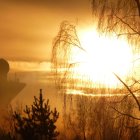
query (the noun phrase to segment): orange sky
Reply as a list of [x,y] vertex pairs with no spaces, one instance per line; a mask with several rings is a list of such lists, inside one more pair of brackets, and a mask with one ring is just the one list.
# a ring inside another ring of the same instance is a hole
[[68,20],[74,22],[78,21],[78,26],[84,27],[88,25],[92,20],[92,13],[90,8],[90,4],[89,0],[19,0],[0,0],[0,57],[8,60],[25,61],[49,61],[51,54],[51,44],[53,39],[57,34],[59,27],[60,23],[64,20]]
[[[14,79],[15,74],[19,78],[21,82],[26,82],[26,87],[22,91],[16,98],[15,100],[25,102],[30,102],[33,98],[34,94],[38,94],[39,89],[42,88],[46,92],[47,90],[47,95],[51,93],[51,97],[53,91],[55,88],[51,86],[50,79],[50,73],[45,73],[31,72],[34,71],[49,71],[50,65],[51,52],[52,40],[57,34],[59,30],[60,23],[64,20],[68,20],[74,22],[78,21],[78,28],[87,27],[92,20],[92,13],[90,7],[91,6],[89,0],[0,0],[0,58],[6,58],[10,64],[10,68],[15,72],[9,79]],[[22,73],[18,73],[18,71],[25,71]],[[44,85],[41,83],[45,81]],[[45,82],[48,81],[49,85]]]
[[[77,22],[77,28],[80,29],[88,28],[90,26],[94,23],[92,16],[92,13],[90,0],[0,0],[0,58],[4,58],[8,60],[10,64],[11,69],[23,71],[29,71],[30,74],[24,73],[20,76],[18,73],[17,75],[21,80],[27,84],[20,97],[24,96],[25,101],[28,96],[29,91],[34,91],[31,93],[37,93],[38,89],[43,87],[39,86],[41,85],[36,86],[32,85],[32,86],[28,85],[31,81],[38,84],[40,81],[38,74],[34,73],[31,75],[30,71],[49,71],[50,64],[52,40],[57,34],[59,30],[60,23],[65,20],[71,21],[75,23]],[[40,77],[46,77],[51,75],[47,73],[47,74]],[[50,82],[50,78],[46,79]]]

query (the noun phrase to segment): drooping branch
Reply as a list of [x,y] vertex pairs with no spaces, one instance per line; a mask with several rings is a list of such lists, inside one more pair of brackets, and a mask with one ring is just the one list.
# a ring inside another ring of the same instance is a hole
[[140,1],[138,0],[98,0],[92,0],[92,8],[94,21],[97,22],[94,24],[97,24],[97,28],[101,33],[110,34],[114,33],[120,37],[122,35],[126,37],[130,43],[136,47],[139,47],[140,37],[140,15]]
[[[55,77],[55,81],[58,86],[58,87],[62,88],[63,87],[64,89],[67,84],[68,86],[67,82],[70,81],[72,76],[74,72],[71,72],[71,68],[72,69],[77,65],[81,62],[79,62],[75,61],[73,57],[73,52],[76,51],[81,51],[84,53],[86,53],[86,51],[82,46],[78,37],[75,25],[67,21],[63,21],[60,26],[60,29],[57,36],[55,37],[54,42],[52,48],[52,68],[54,69],[52,69],[55,73],[56,79]],[[73,83],[72,83],[73,85],[75,84]]]
[[[122,18],[118,17],[117,15],[114,16],[119,19],[124,24],[130,29],[134,32],[133,34],[137,34],[140,35],[140,31],[135,30],[133,27],[131,27],[132,26],[123,20]],[[131,34],[132,34],[132,33]]]
[[127,87],[127,85],[118,75],[114,73],[114,74],[117,78],[126,88],[132,96],[134,99],[139,109],[140,112],[140,104],[137,98],[133,92],[129,87],[128,85]]

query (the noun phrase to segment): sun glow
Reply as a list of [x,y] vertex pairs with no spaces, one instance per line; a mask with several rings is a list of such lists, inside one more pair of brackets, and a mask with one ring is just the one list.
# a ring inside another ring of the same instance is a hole
[[72,61],[74,62],[78,62],[78,65],[74,68],[75,76],[84,75],[85,81],[86,79],[92,81],[93,85],[96,85],[114,87],[118,86],[120,82],[114,75],[113,72],[120,76],[122,78],[126,78],[130,73],[132,66],[132,53],[133,55],[131,48],[125,40],[123,39],[118,38],[114,36],[109,37],[103,36],[99,36],[99,35],[96,30],[88,31],[81,31],[79,34],[80,41],[82,46],[85,51],[78,49],[73,49],[72,54]]

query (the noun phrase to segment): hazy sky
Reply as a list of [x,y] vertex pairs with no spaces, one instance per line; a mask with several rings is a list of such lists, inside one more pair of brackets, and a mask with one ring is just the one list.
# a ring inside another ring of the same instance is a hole
[[[34,73],[31,71],[49,71],[50,65],[49,61],[51,57],[51,46],[53,38],[56,36],[59,30],[60,23],[65,20],[69,20],[71,22],[77,22],[78,28],[86,28],[91,23],[92,19],[92,14],[90,6],[90,0],[0,0],[0,58],[4,58],[8,60],[10,64],[11,68],[14,68],[18,77],[21,81],[26,83],[26,86],[22,92],[18,97],[17,95],[17,100],[21,99],[22,101],[26,101],[32,99],[33,95],[32,94],[38,93],[40,87],[44,89],[47,88],[46,82],[44,87],[40,83],[40,78],[42,82],[47,80],[50,82],[51,81],[46,78],[50,78],[50,74],[40,75],[40,73]],[[49,84],[47,91],[47,95],[52,92],[52,88]],[[21,73],[17,73],[17,70],[28,71],[28,73]],[[14,76],[12,74],[11,78],[12,80]],[[37,85],[33,86],[35,82]]]
[[51,44],[53,39],[57,34],[59,30],[60,23],[64,20],[68,20],[74,22],[78,21],[78,25],[80,28],[88,26],[92,18],[92,14],[90,6],[90,0],[0,0],[0,56],[9,60],[14,60],[19,61],[23,60],[32,61],[49,61],[51,54]]

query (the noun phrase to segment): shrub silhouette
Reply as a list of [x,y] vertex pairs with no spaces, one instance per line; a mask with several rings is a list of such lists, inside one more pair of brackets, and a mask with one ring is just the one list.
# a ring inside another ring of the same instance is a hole
[[40,94],[38,99],[35,95],[34,97],[34,101],[31,107],[28,107],[26,104],[26,107],[24,111],[24,115],[20,114],[22,113],[14,112],[13,116],[15,124],[15,129],[16,133],[18,133],[22,138],[22,139],[26,140],[30,139],[35,140],[44,140],[42,139],[49,140],[55,140],[56,138],[59,134],[60,133],[56,131],[56,126],[55,124],[59,116],[59,114],[56,109],[56,107],[53,111],[51,110],[50,109],[49,100],[45,103],[42,95],[42,91],[40,88]]

